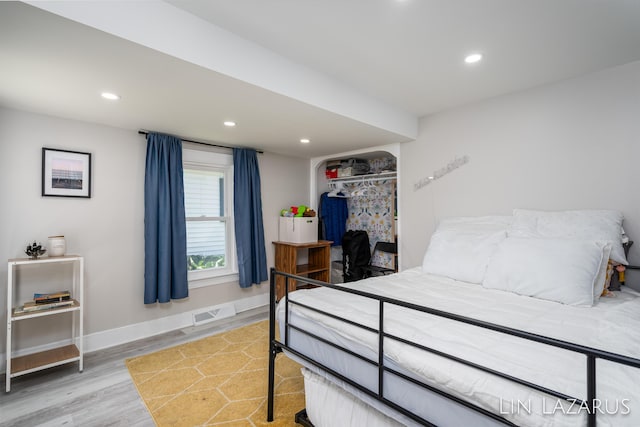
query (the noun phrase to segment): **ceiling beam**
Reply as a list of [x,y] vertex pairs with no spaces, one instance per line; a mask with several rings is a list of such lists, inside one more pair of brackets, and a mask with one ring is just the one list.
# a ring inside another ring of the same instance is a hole
[[371,98],[332,78],[296,63],[267,49],[164,2],[56,1],[24,1],[26,3],[47,11],[208,69],[371,126],[401,135],[414,140],[418,132],[418,117]]

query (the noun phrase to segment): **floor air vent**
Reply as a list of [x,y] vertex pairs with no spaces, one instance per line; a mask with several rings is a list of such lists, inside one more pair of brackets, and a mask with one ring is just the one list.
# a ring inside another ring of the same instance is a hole
[[201,312],[193,313],[193,325],[197,326],[214,321],[234,316],[236,313],[234,304],[230,303],[229,304],[225,304],[208,308]]

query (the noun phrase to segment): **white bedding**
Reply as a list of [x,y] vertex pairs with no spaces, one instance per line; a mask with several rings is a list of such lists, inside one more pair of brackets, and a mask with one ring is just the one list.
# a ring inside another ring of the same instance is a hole
[[[632,291],[618,292],[615,298],[600,298],[595,306],[587,308],[570,306],[496,290],[485,289],[481,286],[427,274],[416,268],[396,275],[372,278],[349,285],[354,288],[454,313],[636,358],[640,357],[640,295]],[[586,364],[584,356],[414,311],[385,305],[385,331],[437,349],[581,399],[586,399]],[[385,355],[387,360],[423,380],[504,417],[519,425],[544,426],[570,426],[585,425],[586,411],[566,404],[559,408],[556,398],[544,397],[541,393],[391,340],[385,340]],[[597,418],[598,426],[640,426],[640,369],[621,366],[598,360],[597,365],[597,396],[602,402]],[[300,290],[290,294],[290,298],[342,316],[374,328],[378,326],[378,302],[324,288]],[[292,304],[291,320],[309,326],[311,321],[326,329],[322,336],[375,358],[378,344],[376,335]],[[277,315],[282,321],[284,304],[280,302]]]

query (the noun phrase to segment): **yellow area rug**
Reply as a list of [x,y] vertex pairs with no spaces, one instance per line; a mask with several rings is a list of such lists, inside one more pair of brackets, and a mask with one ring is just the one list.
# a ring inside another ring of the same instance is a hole
[[158,426],[222,426],[229,427],[252,426],[295,426],[294,415],[305,406],[303,381],[299,365],[281,354],[276,357],[276,393],[273,423],[266,423],[268,373],[268,320],[257,323],[154,353],[126,360],[126,365],[141,397]]

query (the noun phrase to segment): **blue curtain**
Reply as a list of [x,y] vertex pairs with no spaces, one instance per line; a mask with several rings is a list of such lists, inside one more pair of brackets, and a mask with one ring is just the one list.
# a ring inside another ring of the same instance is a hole
[[260,175],[256,150],[233,148],[234,172],[234,209],[235,229],[240,287],[246,288],[267,280],[267,268],[262,211]]
[[147,145],[145,179],[145,282],[144,303],[149,304],[157,302],[164,303],[174,299],[188,298],[186,235],[181,139],[169,135],[150,133],[147,136]]

